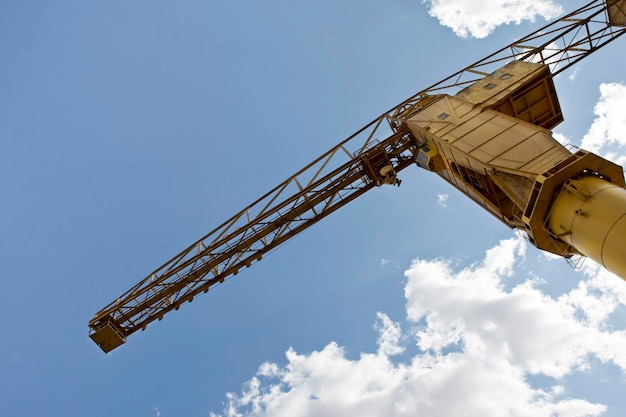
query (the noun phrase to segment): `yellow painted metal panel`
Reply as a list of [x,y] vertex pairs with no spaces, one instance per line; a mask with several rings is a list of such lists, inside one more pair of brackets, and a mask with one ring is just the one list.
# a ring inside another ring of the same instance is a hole
[[457,96],[486,108],[490,108],[518,119],[547,129],[551,129],[560,123],[563,119],[551,74],[548,67],[542,64],[522,61],[511,61],[491,74],[460,91]]
[[426,168],[437,173],[510,227],[524,227],[523,214],[536,177],[552,168],[572,154],[555,140],[548,130],[491,109],[483,108],[456,96],[441,96],[404,122],[418,142],[436,150],[441,159]]
[[123,334],[110,323],[101,327],[90,335],[91,339],[105,352],[108,352],[114,349],[124,343],[126,339]]
[[441,154],[446,154],[443,148],[450,148],[454,160],[468,159],[474,167],[479,167],[484,170],[498,169],[517,170],[519,174],[535,176],[548,170],[556,164],[569,156],[570,152],[552,138],[550,132],[533,124],[518,120],[496,111],[481,108],[456,96],[446,96],[407,120],[407,125],[415,136],[419,136],[419,131],[425,130],[431,135]]
[[606,181],[596,176],[588,175],[567,182],[555,201],[548,219],[549,228],[552,233],[575,248],[581,253],[601,264],[608,270],[625,279],[626,278],[626,189]]
[[474,103],[486,106],[492,105],[507,96],[520,87],[530,79],[543,71],[545,67],[541,64],[521,61],[511,61],[491,74],[477,81],[468,87],[460,91],[457,96]]
[[626,0],[609,0],[607,3],[609,4],[608,11],[608,15],[610,24],[613,25],[622,26],[626,25]]

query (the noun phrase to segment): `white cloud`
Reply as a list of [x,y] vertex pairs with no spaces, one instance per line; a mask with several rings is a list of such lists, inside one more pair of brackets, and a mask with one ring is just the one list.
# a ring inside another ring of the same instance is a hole
[[439,20],[440,24],[451,28],[457,36],[483,38],[489,35],[498,26],[513,23],[518,24],[525,20],[533,21],[538,16],[548,19],[553,19],[562,13],[562,7],[550,0],[529,1],[525,0],[494,0],[490,1],[478,0],[422,0],[429,6],[429,14]]
[[594,113],[596,117],[591,126],[587,134],[583,137],[581,147],[595,153],[599,154],[616,163],[623,165],[626,161],[623,150],[626,145],[626,114],[623,109],[626,108],[626,86],[620,83],[604,83],[600,85],[600,97],[594,108]]
[[379,348],[378,352],[383,355],[392,356],[400,354],[404,352],[404,348],[400,344],[402,333],[399,323],[395,323],[386,315],[381,312],[377,313],[378,322],[375,328],[379,333],[378,344]]
[[406,274],[406,327],[382,313],[377,314],[378,348],[375,353],[362,353],[358,359],[348,359],[342,347],[332,341],[319,351],[301,355],[290,348],[286,353],[286,366],[269,363],[262,364],[258,373],[245,384],[240,394],[229,394],[223,415],[230,417],[299,417],[359,415],[363,417],[384,415],[398,417],[424,415],[436,417],[456,415],[489,417],[494,416],[599,416],[607,410],[607,406],[572,396],[563,380],[547,390],[532,385],[527,376],[537,374],[557,378],[576,373],[582,378],[586,376],[577,371],[589,368],[592,356],[626,370],[626,360],[621,358],[626,346],[626,333],[622,330],[613,330],[606,324],[613,311],[626,300],[626,290],[622,282],[591,265],[584,271],[590,276],[575,289],[558,297],[550,297],[538,289],[540,280],[515,276],[518,285],[507,291],[505,281],[516,274],[525,259],[526,244],[520,237],[503,241],[489,251],[481,262],[456,270],[445,260],[415,260]]
[[554,131],[552,135],[555,140],[561,144],[567,147],[568,146],[572,143],[570,139],[561,133],[555,132]]
[[[427,325],[417,334],[421,346],[435,346],[434,353],[438,354],[449,345],[438,345],[430,341],[433,334],[438,338],[444,335],[463,343],[464,352],[480,356],[502,357],[514,363],[523,372],[560,378],[576,369],[587,367],[589,355],[594,355],[604,361],[611,361],[626,370],[615,354],[606,352],[608,339],[622,345],[626,342],[626,334],[618,332],[604,332],[603,325],[619,303],[619,296],[612,288],[593,280],[581,282],[578,288],[554,300],[540,291],[533,280],[528,280],[509,291],[502,289],[502,278],[510,274],[515,262],[510,255],[523,249],[523,240],[506,240],[490,251],[483,264],[454,273],[446,262],[416,261],[409,272],[422,279],[411,279],[405,289],[408,302],[409,319],[416,322],[424,319]],[[424,279],[428,276],[437,276],[439,279]]]
[[580,69],[580,67],[576,67],[568,76],[568,78],[570,81],[574,81],[577,77],[579,73]]
[[399,268],[399,267],[395,261],[383,258],[383,259],[380,260],[380,267],[382,268],[391,267],[395,269]]
[[438,203],[441,208],[446,208],[447,206],[447,201],[449,197],[449,195],[447,194],[438,194],[437,197]]

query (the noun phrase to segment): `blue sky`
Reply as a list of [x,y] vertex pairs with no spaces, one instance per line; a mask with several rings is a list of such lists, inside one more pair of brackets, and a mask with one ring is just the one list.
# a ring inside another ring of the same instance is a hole
[[[626,410],[623,350],[626,345],[626,284],[587,261],[577,270],[536,250],[435,176],[416,168],[401,172],[402,186],[376,189],[324,220],[226,283],[131,337],[125,345],[105,356],[87,336],[87,323],[94,313],[155,268],[384,111],[426,87],[585,2],[540,1],[486,2],[460,0],[414,1],[216,2],[190,1],[0,2],[0,133],[5,149],[0,154],[0,187],[4,196],[0,266],[5,289],[1,293],[0,416],[261,416],[408,415],[420,411],[432,416],[463,415],[568,416],[622,416]],[[555,80],[566,121],[554,131],[558,138],[624,162],[624,61],[618,39]]]

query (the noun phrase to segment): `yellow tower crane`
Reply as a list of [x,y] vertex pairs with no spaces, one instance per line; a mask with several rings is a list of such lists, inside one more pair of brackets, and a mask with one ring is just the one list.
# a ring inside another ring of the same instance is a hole
[[553,77],[626,32],[626,0],[595,0],[420,92],[383,114],[168,261],[97,313],[89,323],[90,337],[106,353],[126,342],[127,337],[188,301],[262,258],[265,254],[367,191],[383,184],[400,185],[398,173],[407,167],[415,165],[437,174],[510,227],[524,231],[532,243],[540,249],[568,258],[578,254],[591,258],[626,280],[626,192],[623,171],[620,166],[584,150],[570,151],[553,138],[550,130],[563,120],[553,81]]

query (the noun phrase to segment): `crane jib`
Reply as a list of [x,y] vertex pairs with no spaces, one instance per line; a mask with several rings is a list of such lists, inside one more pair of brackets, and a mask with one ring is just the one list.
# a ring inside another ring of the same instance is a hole
[[[585,151],[570,154],[552,141],[548,130],[562,120],[552,78],[626,32],[626,0],[595,0],[417,93],[381,115],[161,266],[97,313],[89,323],[89,335],[105,353],[124,343],[127,337],[214,286],[233,276],[288,240],[371,189],[384,185],[400,185],[399,172],[413,164],[435,173],[492,213],[508,226],[522,230],[537,247],[567,257],[577,254],[605,260],[604,266],[626,278],[626,267],[619,254],[610,248],[599,250],[597,241],[610,241],[616,248],[625,245],[626,225],[617,218],[594,226],[602,235],[587,234],[568,210],[581,201],[606,219],[605,206],[626,206],[626,195],[621,167]],[[479,123],[492,138],[487,145],[479,142],[470,126]],[[588,204],[583,189],[595,188],[604,196],[598,204]],[[562,218],[578,225],[570,230],[561,230]],[[521,161],[518,166],[505,166],[510,160]],[[498,159],[498,155],[515,157]],[[534,103],[531,108],[522,103]]]

